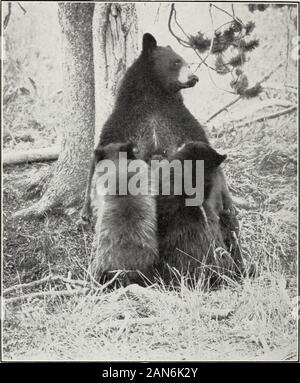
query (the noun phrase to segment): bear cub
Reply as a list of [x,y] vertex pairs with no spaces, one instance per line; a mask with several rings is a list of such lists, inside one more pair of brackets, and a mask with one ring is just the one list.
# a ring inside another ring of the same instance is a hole
[[[182,163],[186,160],[192,160],[192,172],[193,186],[195,182],[196,160],[204,160],[204,199],[201,206],[186,206],[186,198],[192,197],[185,194],[181,195],[172,194],[168,196],[160,194],[157,201],[158,223],[158,236],[160,260],[160,267],[163,280],[167,283],[176,283],[180,278],[177,273],[186,276],[189,282],[194,284],[201,280],[206,287],[217,287],[229,277],[233,279],[238,278],[243,274],[243,264],[241,258],[234,259],[235,253],[231,255],[231,249],[225,242],[222,233],[219,216],[210,208],[206,208],[206,203],[209,199],[213,189],[215,176],[221,163],[225,160],[226,155],[221,155],[207,144],[202,142],[190,142],[183,145],[169,160],[178,160]],[[171,185],[175,182],[174,171],[171,175]],[[183,184],[186,173],[182,177]]]
[[[136,149],[132,143],[114,143],[96,149],[95,154],[97,161],[91,189],[91,203],[96,221],[95,230],[96,234],[93,246],[93,258],[91,270],[96,280],[102,283],[112,278],[118,270],[123,270],[117,280],[124,285],[132,283],[146,284],[153,274],[152,269],[158,258],[157,229],[156,206],[155,196],[148,187],[150,176],[150,170],[146,163],[140,159],[143,166],[139,169],[139,176],[142,181],[136,182],[142,194],[134,195],[130,194],[129,183],[134,181],[136,173],[128,168],[132,160],[136,160]],[[110,160],[114,163],[116,171],[108,167],[108,172],[103,171],[103,160]],[[120,190],[119,177],[125,177],[126,189],[125,194]],[[107,181],[106,189],[99,185],[99,178],[105,174]],[[127,160],[118,156],[120,152],[127,154]],[[115,187],[116,194],[110,196],[111,186]],[[145,185],[146,190],[140,185]]]

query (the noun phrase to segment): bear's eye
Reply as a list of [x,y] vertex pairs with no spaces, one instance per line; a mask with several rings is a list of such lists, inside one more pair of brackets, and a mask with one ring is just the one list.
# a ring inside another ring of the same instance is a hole
[[134,146],[132,149],[133,154],[139,154],[139,150],[138,147]]
[[178,59],[176,61],[175,59],[174,65],[177,67],[181,65],[181,61],[182,60]]

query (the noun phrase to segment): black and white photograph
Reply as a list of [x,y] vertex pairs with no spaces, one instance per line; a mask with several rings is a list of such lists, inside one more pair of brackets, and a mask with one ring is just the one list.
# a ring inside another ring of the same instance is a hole
[[[140,1],[136,2],[66,1],[3,1],[1,5],[1,97],[2,157],[1,358],[3,362],[161,362],[153,378],[180,378],[183,371],[168,369],[168,362],[298,362],[299,291],[298,286],[298,101],[299,11],[297,2],[264,2]],[[136,370],[119,370],[107,370],[102,377],[135,380]],[[197,376],[197,369],[189,371],[192,378]]]

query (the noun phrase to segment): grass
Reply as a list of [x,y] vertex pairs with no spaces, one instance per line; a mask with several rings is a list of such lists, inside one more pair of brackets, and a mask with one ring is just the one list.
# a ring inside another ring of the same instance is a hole
[[92,230],[83,228],[78,226],[73,218],[67,215],[62,215],[58,212],[40,220],[22,221],[16,221],[11,218],[11,213],[34,202],[32,199],[26,199],[22,190],[22,186],[28,178],[35,174],[37,167],[41,171],[46,166],[36,165],[25,165],[12,168],[8,170],[4,177],[4,191],[3,195],[4,215],[3,219],[4,229],[4,268],[3,277],[5,285],[12,285],[20,282],[25,283],[35,279],[39,279],[50,273],[63,273],[70,272],[81,278],[89,261],[89,250],[92,238]]
[[[70,360],[242,360],[253,359],[260,360],[295,359],[297,354],[297,321],[295,316],[296,278],[296,170],[296,121],[286,117],[280,121],[272,122],[267,127],[262,124],[244,127],[230,139],[227,134],[217,138],[210,132],[211,137],[229,158],[224,169],[233,193],[244,197],[253,207],[249,210],[239,208],[239,216],[242,228],[242,244],[245,258],[248,264],[254,262],[259,270],[259,277],[253,280],[246,279],[242,285],[233,285],[217,291],[205,292],[200,287],[190,290],[183,283],[180,291],[168,291],[160,283],[156,289],[145,289],[135,286],[81,296],[37,299],[7,305],[4,324],[4,357],[8,359],[27,360],[37,359]],[[11,212],[33,202],[25,200],[21,190],[15,186],[46,165],[27,165],[7,169],[4,175],[4,254],[4,278],[5,286],[36,280],[52,273],[85,280],[90,257],[91,230],[78,228],[73,218],[55,214],[38,221],[14,222],[10,217]],[[60,284],[48,283],[43,289],[47,291],[63,288]],[[228,314],[215,317],[218,313],[224,311]]]
[[[22,304],[21,310],[10,316],[10,324],[5,331],[5,353],[14,359],[27,360],[147,360],[203,360],[296,359],[295,319],[291,314],[294,307],[286,290],[284,282],[279,275],[269,273],[254,281],[246,280],[244,285],[233,289],[226,289],[212,293],[188,289],[183,286],[180,292],[166,292],[162,287],[148,290],[132,285],[128,288],[115,290],[107,294],[93,295],[68,300],[42,301]],[[231,313],[219,319],[212,318],[213,313],[222,310]]]

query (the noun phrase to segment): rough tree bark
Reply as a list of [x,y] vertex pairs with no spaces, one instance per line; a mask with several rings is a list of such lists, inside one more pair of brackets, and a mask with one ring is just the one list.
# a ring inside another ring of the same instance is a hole
[[114,100],[118,86],[126,70],[133,62],[137,58],[138,52],[138,42],[142,39],[139,39],[137,17],[135,4],[125,4],[115,3],[105,4],[97,3],[95,6],[93,30],[94,42],[95,74],[95,87],[96,103],[96,117],[95,142],[97,145],[102,126],[112,111]]
[[[95,137],[98,142],[101,128],[112,109],[114,97],[120,80],[128,67],[137,56],[137,37],[138,33],[136,9],[134,4],[91,3],[59,3],[59,19],[62,31],[63,67],[64,90],[63,88],[64,107],[62,140],[59,158],[49,176],[44,175],[42,180],[35,180],[29,187],[43,194],[39,202],[28,208],[17,212],[14,216],[22,218],[34,216],[40,216],[52,208],[60,206],[64,208],[78,205],[82,200],[86,184],[91,154]],[[96,136],[95,133],[95,113],[96,115]]]
[[47,183],[47,187],[39,202],[28,208],[18,212],[15,216],[20,217],[35,215],[39,216],[54,207],[60,206],[67,207],[76,204],[81,197],[85,184],[86,175],[89,165],[90,151],[93,145],[95,120],[93,47],[92,26],[94,3],[60,3],[58,6],[59,20],[62,32],[63,89],[63,109],[62,124],[63,128],[61,146],[59,158],[53,169],[50,179]]

